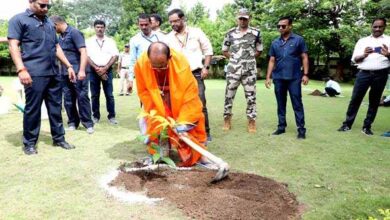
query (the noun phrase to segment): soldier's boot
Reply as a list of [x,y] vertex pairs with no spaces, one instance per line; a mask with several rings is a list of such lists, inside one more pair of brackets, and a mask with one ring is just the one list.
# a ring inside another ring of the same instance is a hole
[[223,131],[227,131],[231,129],[231,117],[233,116],[228,116],[224,117],[224,122]]
[[256,121],[253,119],[249,119],[248,124],[248,132],[251,133],[256,133]]

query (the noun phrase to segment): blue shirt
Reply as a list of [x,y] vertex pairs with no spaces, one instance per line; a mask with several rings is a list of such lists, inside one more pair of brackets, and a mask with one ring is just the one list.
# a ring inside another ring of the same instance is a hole
[[58,67],[56,64],[56,46],[58,42],[54,25],[46,15],[43,20],[39,19],[29,8],[24,12],[16,15],[10,19],[8,30],[8,39],[15,39],[20,41],[21,52],[22,60],[30,75],[33,76],[41,76],[58,75]]
[[302,77],[302,73],[301,69],[302,65],[301,53],[307,53],[307,47],[302,37],[293,33],[292,32],[290,36],[285,42],[281,36],[272,42],[271,47],[269,52],[269,56],[275,57],[275,67],[272,73],[272,79],[297,79]]
[[147,50],[151,43],[159,41],[164,41],[164,35],[158,32],[156,32],[152,31],[149,37],[144,35],[141,31],[130,39],[130,55],[129,76],[129,77],[131,81],[134,77],[134,66],[137,60],[141,55],[143,52],[147,51]]
[[[72,65],[75,72],[77,73],[79,72],[80,64],[80,57],[81,55],[79,49],[82,48],[86,48],[85,41],[83,34],[78,30],[68,25],[64,33],[61,34],[59,39],[59,43],[64,52],[64,53],[68,60]],[[63,73],[64,75],[68,75],[68,73],[67,68],[61,68],[64,70]]]

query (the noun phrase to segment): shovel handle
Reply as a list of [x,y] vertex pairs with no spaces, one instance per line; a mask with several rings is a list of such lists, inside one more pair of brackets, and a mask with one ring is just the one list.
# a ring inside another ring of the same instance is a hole
[[203,156],[207,158],[211,161],[219,166],[220,166],[227,163],[222,160],[222,159],[214,155],[208,151],[201,147],[190,139],[186,134],[187,133],[177,133],[177,134],[182,141],[183,141],[193,149],[199,153]]

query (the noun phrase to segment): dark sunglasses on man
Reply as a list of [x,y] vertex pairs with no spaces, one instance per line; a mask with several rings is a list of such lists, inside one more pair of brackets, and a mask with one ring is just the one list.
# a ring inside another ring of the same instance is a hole
[[286,29],[287,25],[277,25],[277,29],[281,29],[280,28],[282,29]]
[[51,4],[46,4],[38,3],[38,4],[42,10],[43,9],[45,8],[50,9],[51,8]]

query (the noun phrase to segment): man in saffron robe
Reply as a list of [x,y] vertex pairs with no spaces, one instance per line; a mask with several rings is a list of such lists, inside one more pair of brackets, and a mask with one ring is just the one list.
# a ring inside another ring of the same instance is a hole
[[[137,61],[134,69],[139,97],[143,105],[144,111],[149,112],[156,109],[156,114],[166,118],[171,117],[178,123],[192,123],[190,124],[182,125],[175,128],[177,132],[187,132],[190,136],[192,140],[201,146],[206,142],[207,136],[205,130],[204,116],[202,112],[202,103],[198,95],[198,89],[196,80],[192,73],[187,59],[181,54],[171,49],[165,44],[161,42],[154,42],[149,47],[147,53],[143,53]],[[180,166],[191,166],[201,160],[201,155],[182,142],[172,130],[168,130],[168,134],[171,138],[170,143],[172,147],[176,148],[181,160]],[[151,118],[146,118],[146,134],[148,134],[150,139],[148,152],[153,155],[156,152],[150,146],[152,142],[158,142],[156,135],[161,132],[161,127],[158,127],[158,123],[152,122]]]

